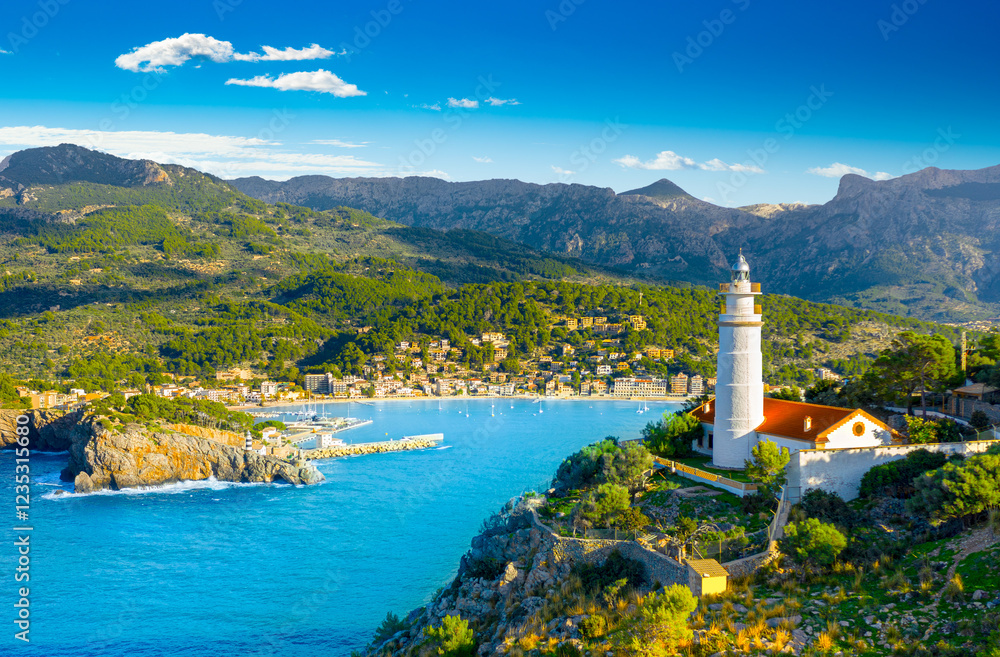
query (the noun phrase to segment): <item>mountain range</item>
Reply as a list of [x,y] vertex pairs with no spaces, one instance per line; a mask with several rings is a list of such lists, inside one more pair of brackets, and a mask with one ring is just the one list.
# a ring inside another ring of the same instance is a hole
[[[728,209],[696,198],[666,179],[618,195],[610,188],[560,183],[540,185],[510,179],[452,183],[434,178],[340,178],[305,176],[278,183],[255,177],[226,181],[181,166],[121,158],[67,144],[16,152],[0,161],[0,208],[9,222],[31,219],[34,212],[81,212],[110,203],[155,203],[180,210],[231,203],[284,202],[320,210],[354,207],[395,223],[385,234],[400,243],[436,243],[433,261],[440,264],[455,243],[477,243],[477,267],[489,266],[489,251],[498,245],[508,256],[526,244],[543,259],[547,253],[563,262],[585,264],[642,278],[712,285],[727,278],[729,264],[741,247],[751,263],[754,277],[771,292],[941,321],[962,321],[995,317],[1000,309],[1000,166],[968,171],[931,168],[882,182],[855,175],[843,176],[836,197],[821,205],[774,203]],[[484,239],[486,233],[502,240],[491,246]],[[451,260],[456,264],[464,252],[460,248]]]
[[753,276],[770,290],[816,301],[832,302],[939,320],[969,320],[996,316],[1000,305],[1000,165],[975,171],[928,169],[882,182],[851,174],[842,177],[836,197],[821,205],[775,203],[736,208],[723,207],[695,198],[667,179],[619,195],[609,188],[559,183],[539,185],[509,179],[454,183],[432,178],[333,178],[325,176],[301,176],[281,183],[254,177],[231,181],[237,189],[266,202],[286,202],[321,209],[348,205],[400,223],[443,230],[459,228],[483,231],[542,250],[650,277],[712,285],[727,278],[728,265],[741,247],[753,266]]

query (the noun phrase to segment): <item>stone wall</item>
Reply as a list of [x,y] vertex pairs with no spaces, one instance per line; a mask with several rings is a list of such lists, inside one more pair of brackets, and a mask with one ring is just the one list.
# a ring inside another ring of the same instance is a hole
[[792,454],[788,469],[788,480],[789,500],[795,504],[808,489],[818,488],[839,494],[845,501],[857,498],[861,480],[865,473],[873,467],[887,462],[904,458],[912,451],[920,449],[947,454],[957,454],[970,455],[983,452],[998,441],[974,441],[961,443],[943,443],[919,445],[900,445],[860,448],[821,450],[801,450]]
[[535,527],[552,538],[555,543],[552,550],[553,558],[558,562],[583,562],[598,565],[604,562],[613,551],[617,550],[624,556],[639,561],[645,565],[650,583],[658,582],[664,586],[675,584],[687,584],[687,568],[677,561],[659,553],[643,547],[635,541],[604,539],[589,539],[565,537],[556,534],[538,520],[537,514],[532,510],[532,521]]
[[1000,405],[992,404],[973,399],[969,399],[953,396],[946,402],[947,409],[950,414],[965,418],[971,418],[972,414],[977,411],[982,411],[987,417],[991,424],[1000,424]]
[[754,573],[759,569],[777,559],[780,555],[776,543],[772,543],[769,550],[746,557],[741,559],[728,562],[722,564],[729,574],[731,579],[739,578]]

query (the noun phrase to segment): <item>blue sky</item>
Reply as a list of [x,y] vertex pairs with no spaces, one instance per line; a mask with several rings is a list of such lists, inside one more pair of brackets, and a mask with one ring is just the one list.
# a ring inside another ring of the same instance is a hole
[[1000,126],[995,118],[1000,94],[1000,41],[995,38],[1000,11],[996,3],[925,0],[804,3],[733,0],[658,3],[563,0],[451,3],[408,0],[273,3],[260,0],[206,0],[166,4],[78,0],[6,0],[0,8],[0,156],[27,147],[70,141],[120,155],[187,164],[228,178],[252,174],[274,179],[317,173],[336,176],[435,175],[454,181],[502,178],[608,186],[620,192],[667,177],[695,195],[727,206],[764,202],[824,202],[835,194],[840,175],[849,171],[884,179],[929,166],[964,169],[1000,165]]

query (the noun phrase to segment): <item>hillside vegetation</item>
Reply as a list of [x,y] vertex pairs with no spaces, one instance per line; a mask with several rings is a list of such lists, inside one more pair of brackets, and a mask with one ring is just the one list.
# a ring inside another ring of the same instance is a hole
[[[15,153],[0,180],[11,192],[0,204],[0,367],[18,379],[80,379],[95,387],[156,383],[167,373],[212,379],[219,369],[247,366],[260,375],[300,381],[305,370],[360,374],[376,355],[390,356],[401,339],[422,345],[444,337],[463,350],[461,366],[474,370],[492,359],[492,346],[472,344],[471,338],[485,331],[502,331],[510,337],[509,372],[564,345],[578,347],[615,336],[614,349],[629,353],[651,345],[677,350],[674,363],[645,363],[654,373],[683,370],[714,374],[717,304],[716,292],[700,287],[658,285],[570,258],[546,255],[483,232],[406,227],[345,206],[319,211],[282,203],[272,205],[250,198],[216,178],[179,166],[121,160],[73,146]],[[766,376],[773,382],[810,383],[813,366],[824,364],[847,374],[857,373],[899,330],[937,331],[956,341],[954,329],[877,313],[769,295],[764,297]],[[627,326],[620,336],[599,335],[591,329],[566,330],[566,317],[608,315],[609,321],[643,314],[648,328],[639,332]]]

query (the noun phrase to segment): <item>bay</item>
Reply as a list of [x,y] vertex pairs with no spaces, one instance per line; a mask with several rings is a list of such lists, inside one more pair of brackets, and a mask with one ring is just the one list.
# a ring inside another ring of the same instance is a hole
[[[408,435],[444,432],[444,444],[434,449],[317,461],[326,483],[303,488],[277,484],[182,483],[154,489],[77,496],[53,494],[57,488],[71,489],[57,479],[67,455],[32,455],[31,583],[13,582],[17,558],[13,531],[0,554],[5,579],[3,604],[14,604],[17,586],[30,586],[32,628],[30,645],[17,642],[18,653],[62,657],[128,655],[132,657],[249,655],[346,656],[365,645],[388,610],[403,615],[430,600],[438,588],[449,583],[483,520],[513,497],[529,490],[544,491],[561,460],[581,447],[609,435],[635,439],[644,425],[679,405],[648,401],[648,411],[640,414],[638,401],[453,400],[375,401],[350,405],[350,416],[373,419],[371,424],[338,435],[349,442],[395,439]],[[0,455],[0,471],[13,527],[14,457],[9,451]],[[330,404],[319,413],[346,415],[346,404]],[[9,635],[0,644],[12,647],[15,625],[8,620]]]

